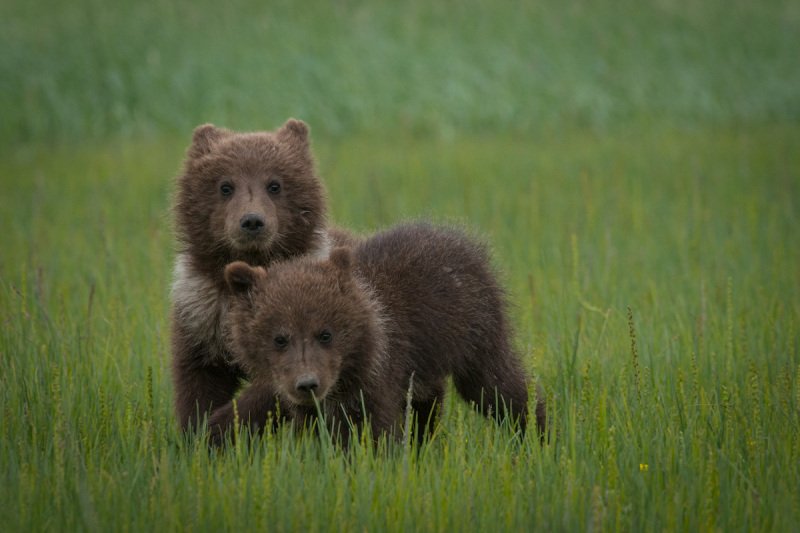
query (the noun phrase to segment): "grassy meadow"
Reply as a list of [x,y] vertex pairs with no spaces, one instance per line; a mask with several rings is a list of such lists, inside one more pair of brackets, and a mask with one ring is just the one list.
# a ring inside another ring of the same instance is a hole
[[[800,6],[788,1],[533,2],[523,7],[510,2],[289,2],[65,2],[13,0],[0,5],[0,463],[0,523],[5,531],[462,531],[587,530],[792,531],[800,521],[800,236]],[[467,224],[487,238],[512,300],[517,345],[529,371],[547,390],[552,436],[545,446],[481,418],[451,394],[438,430],[420,450],[396,442],[341,450],[315,435],[284,431],[216,452],[180,435],[172,413],[169,365],[168,296],[174,247],[169,208],[173,182],[194,126],[209,121],[235,129],[273,129],[291,115],[310,123],[318,168],[327,186],[333,222],[366,233],[414,216]]]

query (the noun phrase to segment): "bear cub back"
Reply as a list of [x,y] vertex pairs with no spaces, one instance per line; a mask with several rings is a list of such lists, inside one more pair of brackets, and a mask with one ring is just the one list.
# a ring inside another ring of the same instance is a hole
[[[451,375],[458,394],[488,416],[499,418],[509,415],[524,431],[527,420],[528,395],[527,380],[518,356],[513,352],[504,294],[491,269],[486,249],[459,230],[420,223],[402,225],[378,234],[351,248],[335,248],[326,260],[305,258],[274,264],[266,270],[239,262],[226,266],[225,277],[233,297],[228,317],[235,359],[251,377],[254,389],[265,387],[276,392],[282,404],[294,417],[314,417],[317,400],[328,420],[346,417],[359,428],[368,415],[374,438],[385,432],[397,434],[405,411],[409,388],[420,439],[432,430],[445,388],[445,379]],[[348,424],[338,424],[344,440],[349,439]]]

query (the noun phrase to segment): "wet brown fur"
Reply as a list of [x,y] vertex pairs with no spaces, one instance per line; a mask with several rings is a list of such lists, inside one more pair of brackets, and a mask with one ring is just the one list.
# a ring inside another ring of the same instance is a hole
[[[231,411],[231,401],[247,373],[231,357],[222,323],[228,307],[228,295],[223,275],[224,265],[240,259],[254,265],[267,265],[275,261],[309,254],[326,258],[332,244],[347,244],[350,238],[345,231],[327,229],[325,191],[315,169],[309,145],[308,128],[303,122],[291,119],[275,132],[238,133],[206,124],[195,129],[182,174],[177,178],[174,205],[175,230],[179,245],[176,259],[172,295],[172,371],[175,390],[175,407],[180,426],[185,429],[196,426],[211,409],[222,408],[222,419]],[[271,395],[263,392],[258,402],[259,413]],[[261,224],[246,232],[246,217]],[[240,406],[240,412],[248,413],[247,399]]]
[[[250,406],[263,389],[277,392],[282,408],[297,418],[314,417],[316,410],[309,391],[299,386],[311,382],[327,420],[342,420],[344,413],[357,428],[363,425],[366,408],[374,438],[385,432],[397,434],[405,411],[407,390],[412,389],[412,405],[420,425],[419,439],[432,429],[444,393],[446,377],[451,376],[460,396],[478,407],[486,416],[511,416],[524,431],[527,423],[528,387],[522,365],[513,350],[504,294],[490,267],[485,248],[458,230],[419,223],[403,225],[373,236],[352,249],[336,248],[327,261],[305,258],[276,264],[265,270],[238,262],[226,267],[226,278],[234,297],[228,317],[235,357],[254,383],[239,398]],[[539,432],[544,430],[544,401],[540,398],[534,411]],[[346,443],[349,436],[347,423],[337,425]]]

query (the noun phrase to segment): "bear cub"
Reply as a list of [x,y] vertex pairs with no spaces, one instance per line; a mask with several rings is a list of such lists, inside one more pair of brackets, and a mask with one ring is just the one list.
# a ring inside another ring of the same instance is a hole
[[[237,259],[255,265],[267,265],[274,261],[305,255],[326,258],[333,244],[344,245],[350,241],[346,233],[327,228],[325,194],[321,181],[316,174],[309,145],[308,128],[303,122],[291,119],[275,132],[238,133],[206,124],[195,129],[182,174],[177,179],[174,206],[175,230],[179,244],[172,288],[172,371],[175,390],[175,408],[182,429],[194,427],[213,409],[221,409],[218,420],[232,419],[231,401],[246,374],[231,356],[222,323],[229,305],[224,273],[224,266]],[[269,398],[265,396],[258,405],[259,410]],[[249,406],[240,403],[240,409],[247,410]]]
[[[239,398],[246,403],[266,390],[278,394],[281,409],[291,418],[302,420],[316,416],[318,403],[328,422],[338,421],[332,432],[339,431],[345,444],[351,435],[345,417],[358,429],[368,417],[374,439],[384,432],[400,436],[409,388],[417,422],[417,439],[432,431],[445,389],[445,379],[451,375],[459,396],[473,403],[485,415],[499,418],[508,415],[524,430],[527,422],[528,384],[520,360],[513,350],[504,294],[491,269],[485,248],[458,230],[415,222],[384,231],[350,248],[335,248],[326,260],[307,257],[275,264],[266,269],[236,262],[225,267],[225,278],[232,296],[228,320],[235,359],[251,378],[253,384]],[[535,410],[538,431],[544,431],[544,403],[540,400]]]

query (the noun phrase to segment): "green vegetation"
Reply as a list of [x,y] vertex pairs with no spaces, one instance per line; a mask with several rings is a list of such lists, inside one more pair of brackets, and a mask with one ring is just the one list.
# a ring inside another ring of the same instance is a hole
[[0,5],[0,107],[3,111],[0,136],[24,140],[102,138],[108,134],[185,133],[203,120],[259,130],[295,115],[304,118],[319,132],[344,136],[360,130],[383,136],[388,128],[448,136],[500,131],[527,133],[565,126],[607,128],[622,121],[669,122],[679,125],[800,119],[800,62],[796,54],[800,7],[789,1],[660,0],[645,3],[632,0],[557,2],[468,1],[410,2],[404,8],[364,1],[314,2],[231,0],[108,2],[97,0],[11,2]]
[[[288,2],[105,3],[83,0],[72,2],[5,3],[0,8],[0,227],[0,467],[0,523],[9,530],[529,530],[793,530],[800,521],[800,147],[800,8],[792,2],[546,2],[523,8],[496,2],[376,4],[311,2],[300,11]],[[435,438],[419,451],[393,443],[341,452],[314,435],[283,432],[217,453],[181,438],[172,417],[169,369],[168,296],[173,248],[169,207],[172,182],[193,126],[206,120],[237,129],[271,129],[293,114],[309,122],[335,222],[365,232],[414,216],[465,222],[489,238],[513,301],[518,348],[547,390],[554,436],[543,448],[529,434],[522,443],[452,397]]]

